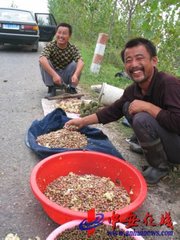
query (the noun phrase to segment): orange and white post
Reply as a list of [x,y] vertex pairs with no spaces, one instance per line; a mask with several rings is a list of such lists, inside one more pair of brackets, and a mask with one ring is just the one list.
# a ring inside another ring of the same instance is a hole
[[90,68],[91,72],[95,73],[99,73],[100,69],[104,54],[106,46],[106,44],[108,40],[108,34],[102,33],[100,33],[97,41],[96,47],[94,53],[93,60]]

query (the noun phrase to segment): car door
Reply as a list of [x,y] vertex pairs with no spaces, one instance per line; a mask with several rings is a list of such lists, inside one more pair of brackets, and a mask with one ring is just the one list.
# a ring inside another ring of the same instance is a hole
[[56,30],[56,28],[57,24],[55,19],[53,15],[49,13],[35,13],[35,19],[39,27],[39,32],[40,36],[39,41],[46,42],[48,42],[52,40],[55,34]]

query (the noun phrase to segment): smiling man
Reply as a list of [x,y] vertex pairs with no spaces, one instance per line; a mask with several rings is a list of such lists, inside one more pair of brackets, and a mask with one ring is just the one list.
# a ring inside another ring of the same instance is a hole
[[102,123],[105,124],[117,120],[123,116],[125,116],[131,124],[144,153],[145,158],[150,165],[142,172],[148,184],[154,184],[159,182],[159,180],[168,174],[170,170],[172,163],[180,164],[180,84],[180,80],[175,77],[163,72],[159,72],[156,67],[158,61],[157,58],[156,48],[152,42],[143,38],[136,38],[129,41],[121,53],[121,58],[124,63],[126,71],[133,81],[133,83],[125,89],[124,93],[121,98],[111,105],[99,111],[95,114],[90,115],[83,118],[73,119],[66,123],[66,126],[74,125],[80,128],[86,125],[98,123]]
[[43,80],[45,84],[48,88],[48,96],[56,96],[56,88],[66,86],[67,91],[72,94],[77,93],[76,88],[79,82],[80,77],[84,64],[80,53],[76,46],[71,44],[69,41],[72,34],[72,28],[70,24],[65,23],[61,23],[57,26],[57,30],[55,35],[55,39],[46,45],[39,59],[41,72]]

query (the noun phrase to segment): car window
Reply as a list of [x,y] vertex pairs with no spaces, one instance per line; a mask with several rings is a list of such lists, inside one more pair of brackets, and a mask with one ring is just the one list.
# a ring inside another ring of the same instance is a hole
[[39,25],[44,26],[49,26],[56,25],[55,21],[54,20],[50,14],[43,14],[39,13],[37,14],[36,15],[37,21]]
[[41,15],[39,16],[38,17],[38,23],[41,25],[50,25],[49,17],[46,15]]
[[17,21],[25,21],[30,22],[34,21],[33,15],[29,12],[23,11],[14,10],[6,9],[0,9],[0,20]]

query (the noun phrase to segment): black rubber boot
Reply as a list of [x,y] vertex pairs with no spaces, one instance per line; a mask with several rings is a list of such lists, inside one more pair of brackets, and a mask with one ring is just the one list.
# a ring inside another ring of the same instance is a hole
[[163,146],[160,139],[158,139],[150,143],[141,143],[141,146],[143,150],[145,157],[150,166],[143,172],[143,175],[146,180],[148,184],[155,184],[159,182],[160,180],[161,179],[167,175],[168,175],[170,169],[166,154],[163,148]]
[[66,93],[75,94],[77,94],[77,91],[75,87],[70,86],[66,88]]
[[48,86],[48,95],[47,93],[46,97],[51,97],[56,96],[56,87],[54,86]]
[[148,184],[155,184],[159,182],[162,178],[168,175],[169,171],[169,170],[162,169],[156,168],[149,166],[143,173],[143,175],[145,179]]
[[127,140],[130,146],[130,150],[137,153],[142,154],[143,154],[143,151],[140,145],[139,144],[138,140],[135,134],[134,134],[128,139]]

